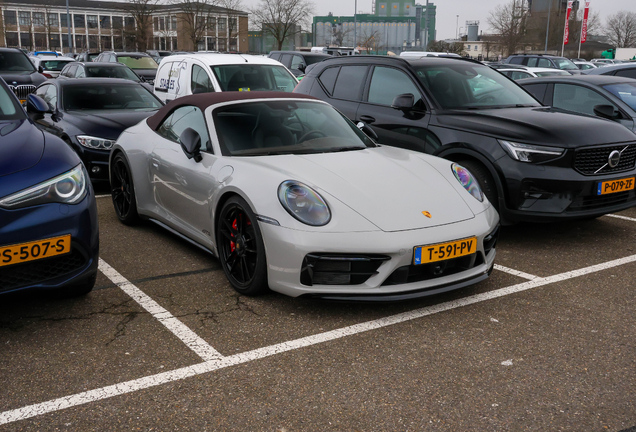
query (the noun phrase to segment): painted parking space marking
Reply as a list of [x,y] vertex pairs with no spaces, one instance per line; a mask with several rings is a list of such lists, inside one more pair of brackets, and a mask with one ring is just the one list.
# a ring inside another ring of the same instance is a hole
[[632,218],[624,216],[612,214],[607,214],[603,216],[605,216],[629,221],[636,222],[636,218]]
[[109,194],[100,194],[102,195],[97,195],[94,197],[99,198],[111,197],[111,195]]
[[504,272],[513,275],[526,279],[531,280],[540,279],[540,277],[535,275],[530,274],[520,271],[509,268],[501,265],[495,264],[494,267],[496,270]]
[[[178,369],[100,388],[0,413],[0,425],[22,420],[49,413],[169,383],[221,369],[276,355],[282,353],[342,338],[371,330],[377,329],[497,298],[582,276],[630,263],[636,262],[636,254],[626,257],[544,278],[538,278],[518,284],[488,292],[419,309],[342,328],[225,357],[219,357],[212,360]],[[100,260],[100,271],[102,267],[109,271],[107,264]]]
[[187,345],[191,349],[205,361],[212,361],[223,357],[222,355],[190,329],[137,287],[131,283],[113,268],[100,258],[99,261],[99,270],[112,282],[119,287],[154,317],[158,319],[164,326]]

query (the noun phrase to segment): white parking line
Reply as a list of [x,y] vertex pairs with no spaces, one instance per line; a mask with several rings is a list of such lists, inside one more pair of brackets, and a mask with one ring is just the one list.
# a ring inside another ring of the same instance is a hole
[[372,330],[424,317],[430,315],[536,288],[542,286],[597,272],[629,263],[636,262],[636,254],[627,257],[548,277],[536,279],[504,288],[387,317],[290,341],[174,370],[68,396],[0,413],[0,425],[21,420],[72,407],[113,397],[211,372],[217,370],[301,348],[310,346]]
[[99,270],[115,284],[144,308],[154,317],[158,319],[163,325],[181,340],[191,349],[205,361],[211,361],[224,357],[189,328],[125,278],[108,264],[100,258],[99,261]]
[[605,216],[620,219],[636,222],[636,218],[632,218],[624,216],[612,214],[607,214],[603,216]]
[[99,198],[111,197],[111,195],[109,194],[103,194],[101,195],[97,195],[94,197]]
[[495,264],[494,267],[497,270],[513,275],[526,279],[531,280],[539,279],[541,277],[534,275],[530,274],[520,271],[509,268],[501,265]]

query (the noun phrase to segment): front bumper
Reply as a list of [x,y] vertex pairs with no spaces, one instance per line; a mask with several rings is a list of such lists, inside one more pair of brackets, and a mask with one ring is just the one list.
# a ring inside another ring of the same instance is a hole
[[79,156],[87,170],[89,177],[92,182],[109,182],[109,169],[108,171],[110,150],[95,150],[84,147],[78,143],[74,143],[73,146],[76,152]]
[[[268,281],[270,289],[293,297],[308,296],[329,299],[360,300],[400,300],[431,295],[441,292],[460,288],[484,280],[492,269],[496,252],[493,246],[486,252],[484,248],[484,238],[496,231],[500,218],[491,205],[486,211],[467,221],[425,229],[394,232],[379,231],[343,233],[320,233],[293,230],[260,222],[267,258]],[[434,277],[416,280],[394,277],[402,268],[413,267],[413,253],[416,246],[429,245],[467,238],[477,236],[477,251],[469,269],[446,274],[442,272]],[[315,283],[308,285],[302,274],[306,256],[315,254],[383,256],[388,258],[382,260],[374,274],[361,283],[336,285]]]
[[546,222],[592,218],[613,212],[621,211],[636,205],[636,191],[634,190],[603,195],[597,195],[598,183],[606,181],[636,177],[636,168],[618,173],[599,175],[583,175],[570,166],[537,165],[515,161],[505,155],[498,163],[504,177],[505,197],[500,197],[499,209],[503,220],[511,222]]
[[99,241],[96,201],[92,189],[89,185],[88,195],[79,203],[72,205],[54,203],[14,210],[0,209],[0,236],[2,246],[22,243],[69,234],[71,235],[71,252],[63,255],[0,267],[0,294],[28,289],[53,290],[83,283],[96,275],[98,263]]

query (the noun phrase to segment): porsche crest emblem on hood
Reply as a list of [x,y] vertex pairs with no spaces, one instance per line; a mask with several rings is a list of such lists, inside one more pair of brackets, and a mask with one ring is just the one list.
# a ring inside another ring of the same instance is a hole
[[432,218],[432,216],[430,212],[426,211],[422,211],[422,214],[426,216],[428,218]]

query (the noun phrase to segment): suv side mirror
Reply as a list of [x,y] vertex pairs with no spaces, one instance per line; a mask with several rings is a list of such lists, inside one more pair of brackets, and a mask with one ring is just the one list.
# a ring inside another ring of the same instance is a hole
[[620,112],[613,107],[615,106],[609,105],[597,105],[592,109],[597,116],[608,119],[613,120],[620,118]]
[[191,128],[186,128],[182,133],[179,138],[180,143],[182,148],[188,159],[194,159],[196,163],[202,161],[202,155],[200,154],[201,142],[201,137],[195,130]]
[[42,114],[46,113],[51,112],[51,110],[47,102],[40,97],[34,94],[29,94],[27,98],[26,109],[28,114]]
[[304,64],[299,64],[298,66],[298,70],[304,73],[305,73],[306,69],[306,65]]
[[407,94],[401,94],[395,97],[392,103],[392,108],[403,111],[411,111],[414,107],[414,95],[409,93]]
[[42,74],[44,72],[44,68],[40,65],[39,67],[38,65],[38,73]]

